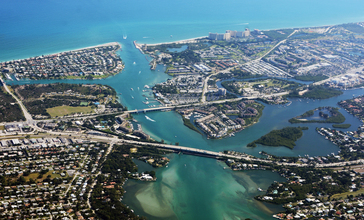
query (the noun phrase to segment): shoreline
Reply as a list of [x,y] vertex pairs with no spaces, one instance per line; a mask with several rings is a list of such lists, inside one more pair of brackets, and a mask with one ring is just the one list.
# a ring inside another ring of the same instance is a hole
[[64,51],[59,52],[51,54],[43,55],[44,56],[49,56],[65,53],[79,51],[87,49],[97,48],[98,47],[110,46],[114,46],[116,45],[120,46],[120,50],[121,48],[121,44],[118,42],[108,42],[110,43],[98,44],[100,45],[90,46],[86,47],[72,50]]
[[[334,26],[345,24],[349,24],[351,23],[355,24],[363,21],[355,21],[357,22],[352,22],[337,24],[329,24],[317,26],[313,26],[291,27],[281,28],[265,29],[259,30],[262,31],[275,31],[287,29],[297,30],[304,29],[324,28],[330,28]],[[167,44],[174,44],[172,43],[178,44],[182,44],[191,43],[191,42],[199,39],[208,38],[208,36],[200,36],[202,37],[198,37],[186,39],[175,41],[166,42],[156,43],[150,43],[152,44],[144,43],[135,43],[140,46],[144,45],[149,46],[155,46]]]
[[192,43],[196,41],[197,40],[201,39],[208,38],[208,36],[202,36],[200,37],[192,38],[181,40],[169,42],[164,42],[160,43],[150,44],[136,43],[136,40],[135,43],[136,45],[141,46],[145,45],[148,46],[155,46],[167,44],[181,44]]
[[[87,49],[98,48],[96,47],[113,46],[120,46],[120,50],[121,48],[121,44],[118,42],[108,42],[110,43],[98,44],[99,45],[85,47],[71,50],[67,50],[54,53],[41,55],[26,57],[28,58],[14,59],[14,61],[16,61],[23,60],[36,57],[41,57],[52,56],[64,53],[79,51]],[[7,62],[11,61],[12,60],[9,60],[5,61],[1,61],[0,63]]]

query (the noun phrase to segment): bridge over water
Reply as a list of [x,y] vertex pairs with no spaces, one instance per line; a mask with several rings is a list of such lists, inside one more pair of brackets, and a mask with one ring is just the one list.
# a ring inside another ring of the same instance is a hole
[[157,107],[153,108],[139,109],[131,110],[124,112],[127,113],[132,113],[130,114],[137,113],[143,113],[153,111],[171,110],[175,108],[175,106],[171,106],[169,107]]
[[253,161],[265,161],[263,160],[264,159],[254,158],[249,155],[232,155],[219,152],[216,152],[207,150],[199,149],[188,147],[175,145],[171,145],[158,143],[140,142],[140,141],[127,140],[123,139],[125,140],[119,140],[119,142],[138,145],[147,146],[153,146],[159,148],[172,150],[176,152],[181,152],[186,154],[190,154],[205,157],[214,158],[219,159],[224,158],[243,159]]

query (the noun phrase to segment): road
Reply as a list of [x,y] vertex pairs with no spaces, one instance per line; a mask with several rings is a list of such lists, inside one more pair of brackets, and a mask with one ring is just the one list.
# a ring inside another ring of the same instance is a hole
[[[218,75],[216,74],[227,72],[231,72],[229,71],[233,69],[236,67],[231,67],[229,68],[224,70],[211,74],[205,78],[203,88],[201,100],[201,103],[205,103],[206,102],[206,98],[205,95],[207,91],[208,86],[208,82],[211,76]],[[277,47],[281,44],[285,42],[286,42],[286,40],[294,34],[298,32],[300,30],[294,30],[287,38],[279,42],[267,52],[265,54],[258,58],[244,63],[244,65],[250,63],[259,61],[266,56]]]
[[27,110],[20,99],[19,99],[11,92],[6,84],[0,76],[0,80],[2,84],[6,91],[7,92],[11,95],[13,96],[13,97],[17,102],[21,108],[23,112],[24,116],[26,119],[27,123],[31,124],[33,123],[33,119],[32,117]]

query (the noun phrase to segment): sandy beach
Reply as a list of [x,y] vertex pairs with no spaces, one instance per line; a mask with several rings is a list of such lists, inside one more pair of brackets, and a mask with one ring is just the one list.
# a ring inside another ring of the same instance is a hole
[[148,46],[156,46],[166,44],[173,44],[171,43],[180,44],[193,43],[198,42],[195,40],[206,38],[209,36],[203,36],[201,37],[193,38],[182,40],[177,41],[167,42],[152,44],[149,44],[135,43],[139,46],[147,45]]
[[80,51],[85,49],[89,49],[99,47],[108,46],[112,46],[119,45],[121,49],[121,44],[118,42],[111,42],[109,43],[108,43],[92,46],[81,48],[73,50],[63,51],[51,54],[43,55],[46,56],[51,56],[60,54],[70,52]]

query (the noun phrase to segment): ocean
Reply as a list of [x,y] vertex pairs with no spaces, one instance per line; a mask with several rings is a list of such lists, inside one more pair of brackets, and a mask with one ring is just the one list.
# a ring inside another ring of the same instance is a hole
[[[208,35],[209,31],[222,33],[227,30],[262,29],[272,29],[317,26],[363,21],[364,1],[354,0],[343,1],[283,0],[237,0],[215,1],[199,0],[172,1],[162,0],[148,1],[144,0],[130,1],[111,0],[105,1],[96,0],[30,1],[17,1],[3,0],[0,9],[1,30],[0,35],[0,62],[48,54],[111,42],[120,42],[122,46],[121,56],[126,66],[122,73],[104,80],[63,80],[63,82],[76,83],[98,83],[111,85],[120,95],[120,101],[130,109],[144,108],[145,94],[141,91],[145,85],[152,86],[169,78],[160,66],[155,72],[149,69],[147,57],[134,48],[133,41],[140,43],[155,43],[175,41]],[[284,181],[277,174],[266,171],[234,172],[224,168],[224,164],[215,160],[186,155],[170,155],[171,161],[168,167],[157,169],[158,182],[151,183],[128,181],[125,187],[127,191],[123,201],[138,214],[154,219],[271,219],[274,212],[281,211],[282,207],[254,201],[253,197],[259,194],[257,187],[265,189],[274,181]],[[253,149],[248,149],[245,145],[271,130],[289,126],[288,119],[319,106],[335,106],[338,101],[363,93],[363,90],[351,90],[338,97],[327,100],[303,102],[294,100],[288,108],[267,105],[259,122],[230,138],[219,140],[210,140],[184,126],[181,118],[176,112],[156,112],[148,113],[149,121],[144,114],[134,115],[145,131],[158,140],[162,139],[169,143],[179,142],[180,145],[218,151],[227,150],[236,150],[258,156],[258,152],[263,150],[272,154],[292,156],[308,154],[312,155],[324,155],[339,151],[337,147],[316,133],[314,128],[323,125],[311,124],[293,150],[282,147],[269,147],[259,146]],[[352,123],[352,130],[361,124],[358,120],[341,110],[347,119],[346,123]],[[62,80],[22,81],[12,83],[48,83]]]

